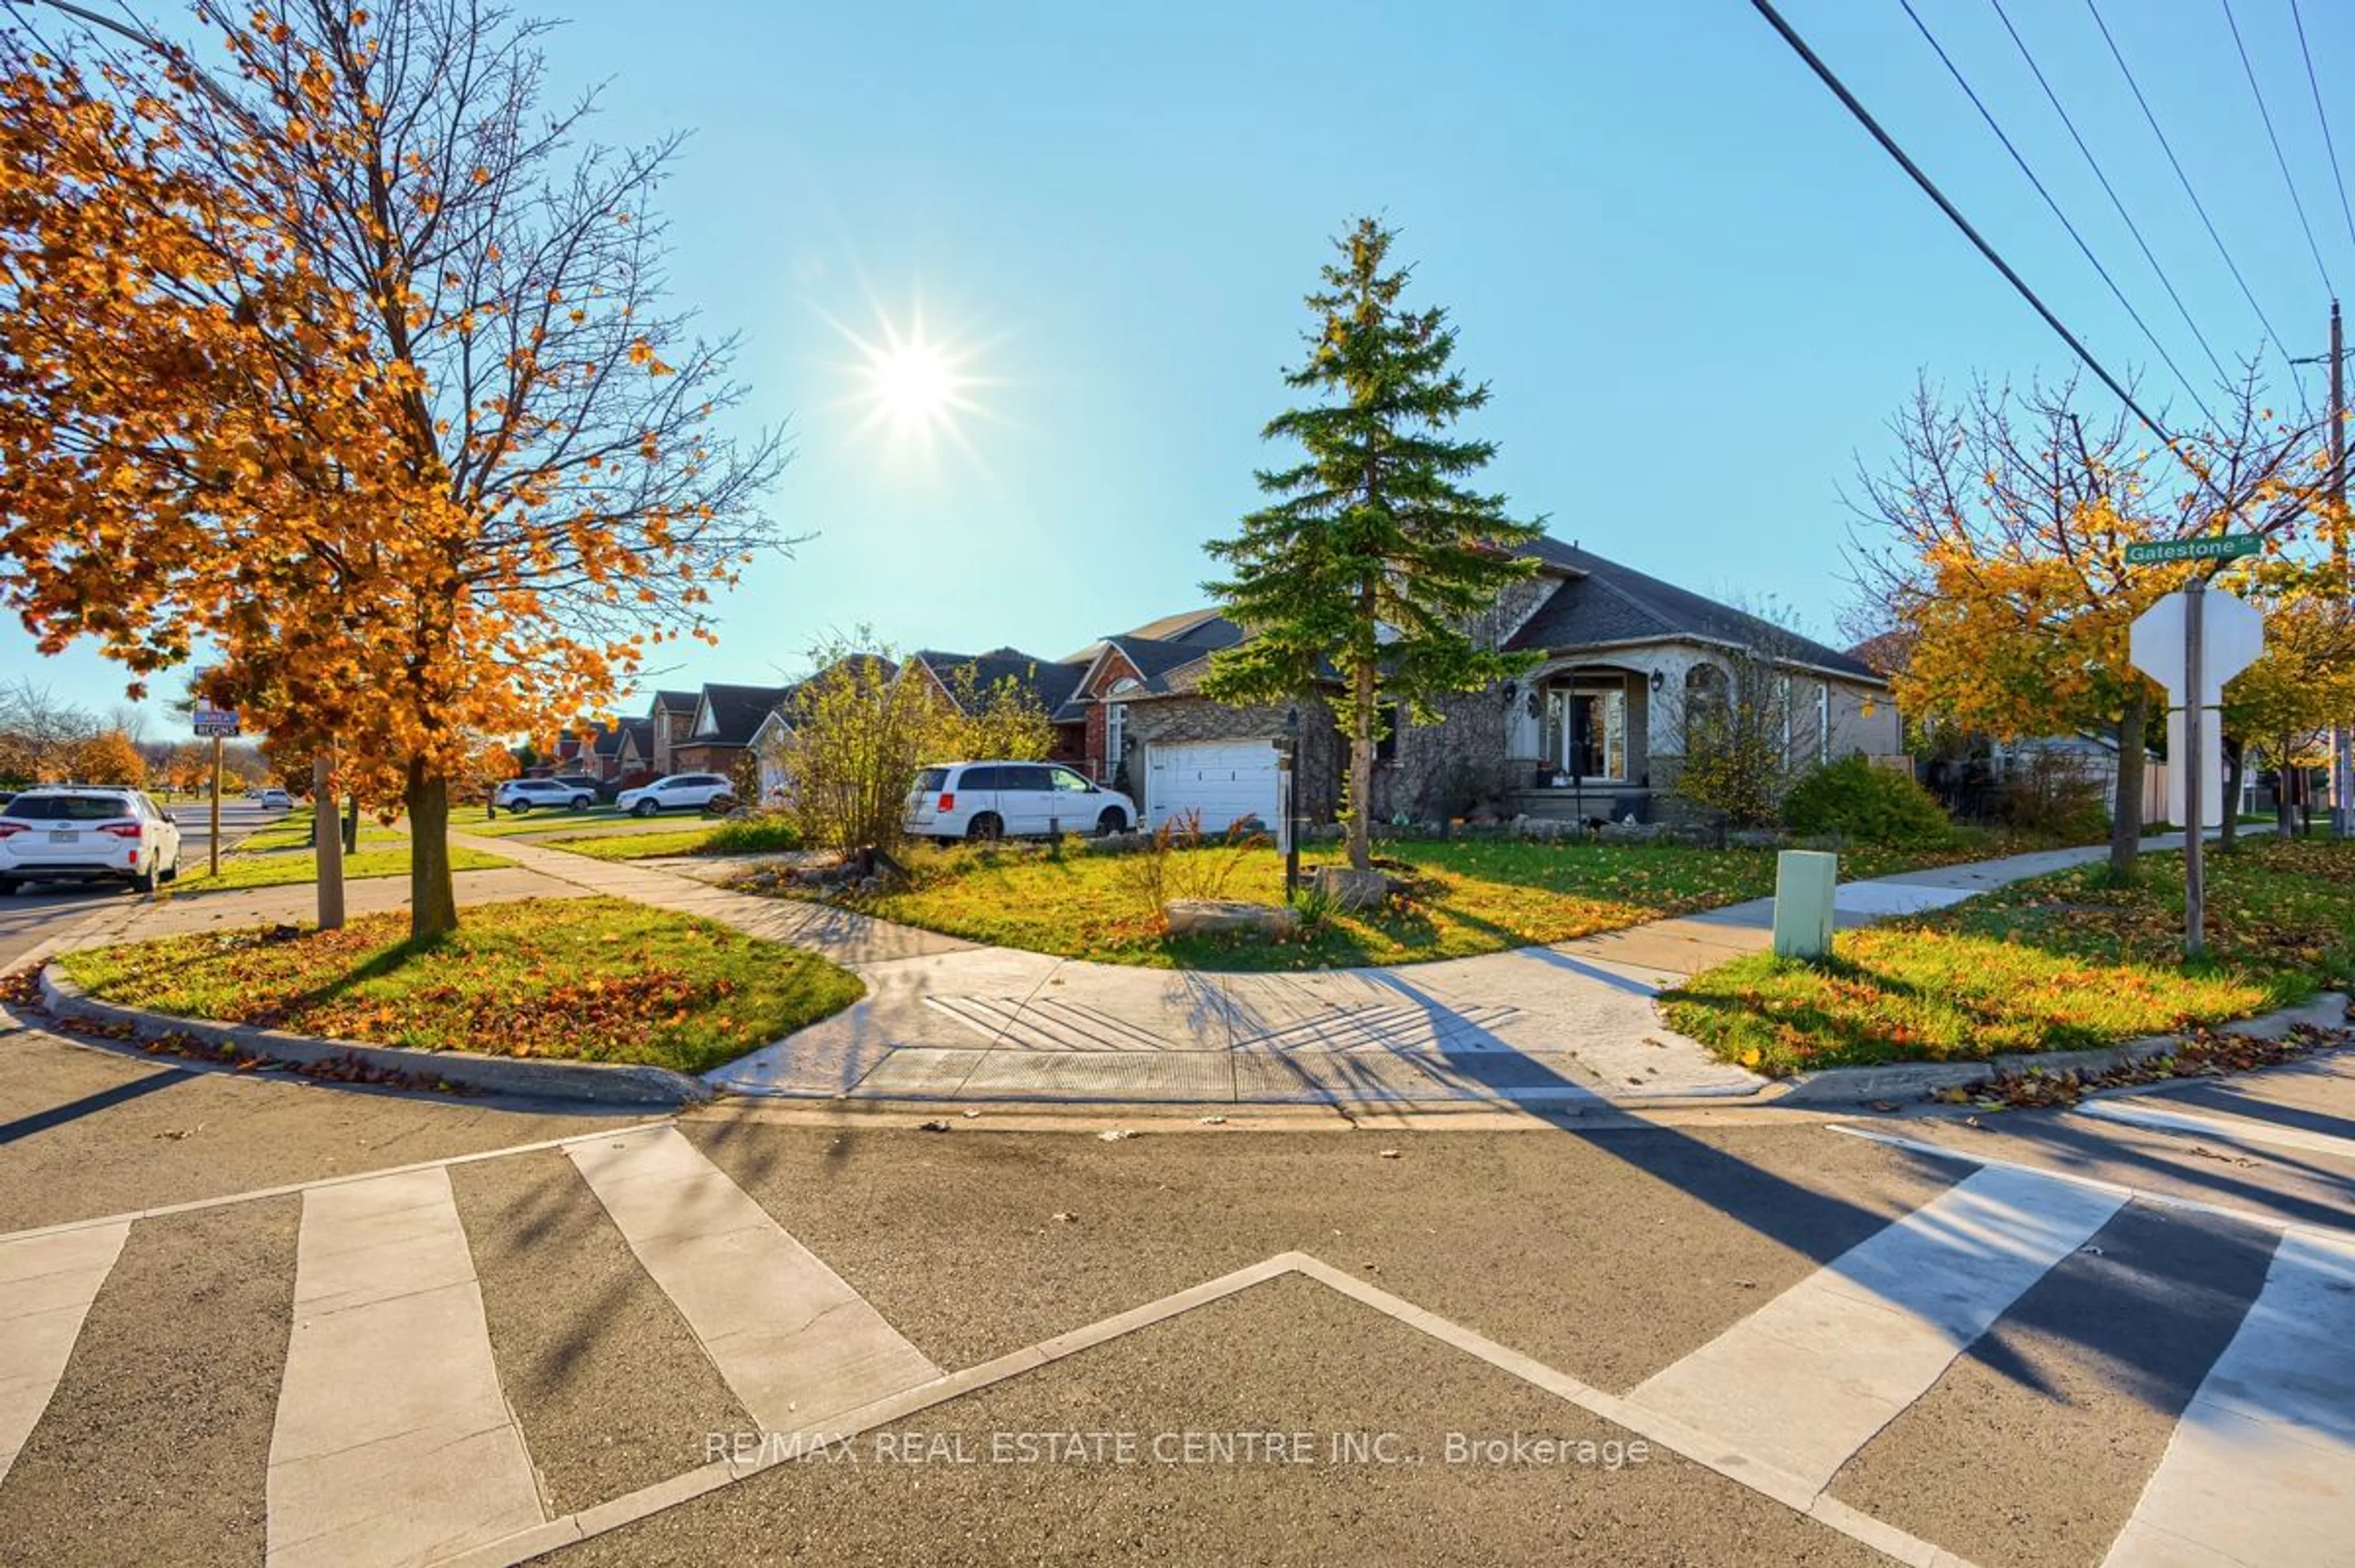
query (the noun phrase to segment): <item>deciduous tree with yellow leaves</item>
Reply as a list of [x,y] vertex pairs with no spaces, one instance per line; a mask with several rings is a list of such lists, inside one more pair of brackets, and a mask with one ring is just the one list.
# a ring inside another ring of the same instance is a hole
[[261,0],[250,11],[195,0],[195,19],[229,64],[211,73],[152,25],[51,5],[0,31],[0,591],[48,650],[89,636],[142,677],[186,661],[199,637],[220,653],[210,694],[234,700],[278,756],[331,754],[340,788],[409,813],[413,837],[412,933],[428,938],[457,924],[447,847],[450,782],[474,764],[485,734],[551,733],[560,716],[604,707],[652,643],[709,632],[709,600],[757,550],[785,544],[760,501],[787,455],[776,432],[733,440],[721,427],[744,393],[730,374],[734,340],[704,341],[662,300],[664,242],[650,200],[677,142],[620,151],[584,143],[591,101],[549,110],[538,40],[543,28],[471,0],[398,0],[375,12],[328,0]]
[[[1980,385],[1953,406],[1924,384],[1891,424],[1897,453],[1886,469],[1862,471],[1855,565],[1862,593],[1902,635],[1904,664],[1891,674],[1896,698],[1908,713],[2009,738],[2095,729],[2113,734],[2119,751],[2110,865],[2120,878],[2133,873],[2141,830],[2145,748],[2159,692],[2129,664],[2129,626],[2146,608],[2214,563],[2130,567],[2127,545],[2228,531],[2263,536],[2266,560],[2290,560],[2312,547],[2324,514],[2318,421],[2278,418],[2264,407],[2254,373],[2231,389],[2218,424],[2177,436],[2172,449],[2143,437],[2122,412],[2105,418],[2080,415],[2074,383],[2019,392]],[[2236,564],[2218,585],[2230,588],[2250,569]]]

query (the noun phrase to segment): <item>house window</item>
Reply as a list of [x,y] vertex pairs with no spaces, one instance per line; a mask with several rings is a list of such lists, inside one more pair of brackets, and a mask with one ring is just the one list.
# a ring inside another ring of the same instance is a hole
[[1107,702],[1105,709],[1105,739],[1104,778],[1108,781],[1117,776],[1124,752],[1125,703]]
[[1375,747],[1375,761],[1379,763],[1394,763],[1400,754],[1401,738],[1405,720],[1399,705],[1395,703],[1383,703],[1379,707],[1378,715],[1381,735]]

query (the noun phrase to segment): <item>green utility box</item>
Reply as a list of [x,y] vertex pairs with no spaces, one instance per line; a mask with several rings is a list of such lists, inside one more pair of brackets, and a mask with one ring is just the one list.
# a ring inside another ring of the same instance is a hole
[[1773,947],[1776,956],[1817,961],[1831,955],[1835,924],[1835,892],[1838,878],[1838,856],[1831,852],[1785,849],[1779,853],[1773,923]]

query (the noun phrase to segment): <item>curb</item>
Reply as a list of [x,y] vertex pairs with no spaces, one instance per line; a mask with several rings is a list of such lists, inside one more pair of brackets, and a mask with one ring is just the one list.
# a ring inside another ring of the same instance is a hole
[[713,1099],[713,1091],[690,1075],[651,1065],[538,1061],[360,1044],[240,1024],[182,1018],[94,1000],[53,964],[44,964],[37,976],[43,1000],[53,1013],[81,1016],[131,1028],[141,1039],[178,1033],[215,1046],[229,1046],[272,1061],[299,1065],[354,1060],[374,1068],[506,1096],[636,1107],[676,1108]]
[[[2149,1036],[2115,1046],[2062,1052],[2013,1053],[1964,1062],[1900,1064],[1826,1070],[1785,1080],[1785,1092],[1756,1102],[1782,1106],[1838,1105],[1929,1096],[1947,1088],[1966,1088],[2002,1076],[2037,1072],[2052,1077],[2072,1072],[2091,1075],[2176,1052],[2183,1036]],[[2216,1032],[2276,1040],[2301,1025],[2319,1028],[2346,1027],[2350,997],[2341,992],[2323,992],[2303,1005],[2216,1028]]]

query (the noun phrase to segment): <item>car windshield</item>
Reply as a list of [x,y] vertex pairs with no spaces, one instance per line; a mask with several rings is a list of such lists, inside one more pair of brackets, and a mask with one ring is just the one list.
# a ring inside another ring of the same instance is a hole
[[0,816],[20,820],[107,821],[137,815],[129,797],[115,795],[19,795],[0,811]]

